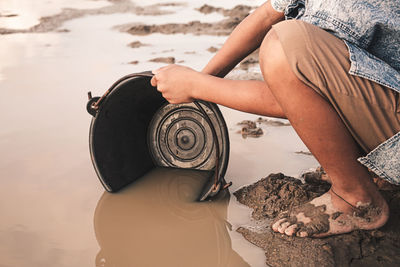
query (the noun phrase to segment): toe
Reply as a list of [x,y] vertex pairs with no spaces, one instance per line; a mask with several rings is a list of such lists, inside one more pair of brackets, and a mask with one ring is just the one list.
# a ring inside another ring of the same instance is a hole
[[299,231],[298,233],[297,231],[297,236],[302,237],[308,237],[308,233],[305,231]]
[[293,224],[291,225],[285,229],[284,233],[289,236],[293,236],[297,231],[299,227],[298,226],[297,224]]
[[272,227],[273,231],[277,232],[279,231],[279,227],[280,227],[282,223],[287,222],[287,219],[285,218],[281,219],[280,219],[274,223],[273,223]]
[[278,231],[283,234],[285,231],[291,224],[291,223],[287,221],[282,223],[281,224],[278,228]]

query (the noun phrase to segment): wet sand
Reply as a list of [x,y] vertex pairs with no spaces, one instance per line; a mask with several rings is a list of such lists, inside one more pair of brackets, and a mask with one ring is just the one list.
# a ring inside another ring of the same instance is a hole
[[273,232],[269,226],[278,213],[307,202],[329,190],[330,185],[320,179],[323,172],[318,171],[306,173],[302,176],[304,183],[297,179],[281,174],[272,174],[249,186],[244,187],[233,193],[240,203],[247,205],[253,209],[252,217],[256,220],[254,224],[258,227],[241,227],[237,229],[247,240],[264,249],[266,257],[266,263],[271,266],[383,266],[397,266],[400,259],[400,232],[398,225],[400,218],[400,192],[398,188],[382,191],[383,195],[389,204],[391,214],[388,222],[382,228],[370,231],[357,230],[350,233],[320,239],[292,237]]
[[[196,203],[192,201],[204,178],[198,173],[157,170],[117,195],[105,193],[95,174],[89,157],[88,138],[90,116],[86,111],[87,91],[91,90],[94,95],[100,95],[117,79],[129,73],[155,69],[166,63],[150,61],[157,58],[172,58],[196,69],[201,69],[225,40],[226,36],[187,33],[135,35],[121,32],[122,28],[133,23],[146,25],[175,23],[184,24],[194,20],[200,21],[201,25],[231,19],[230,15],[225,13],[239,3],[254,6],[256,1],[228,1],[221,3],[222,8],[207,14],[198,11],[205,5],[204,0],[175,4],[165,1],[148,1],[145,5],[127,1],[82,1],[83,9],[76,2],[36,2],[35,8],[28,9],[16,6],[0,6],[1,41],[0,46],[0,86],[2,93],[0,100],[1,123],[4,127],[0,128],[0,171],[1,187],[0,256],[2,266],[106,266],[110,263],[147,266],[177,266],[177,254],[188,262],[183,266],[265,266],[264,251],[246,241],[235,229],[252,224],[251,210],[232,198],[227,197],[213,203]],[[294,153],[307,150],[291,128],[268,124],[259,124],[265,134],[257,139],[244,139],[235,132],[240,129],[237,123],[243,120],[257,120],[258,116],[246,114],[221,107],[229,129],[231,145],[231,154],[226,179],[233,182],[232,192],[273,172],[281,171],[293,176],[318,165],[313,157]],[[239,67],[230,74],[230,78],[260,79],[260,72],[254,65],[247,65],[246,69]]]

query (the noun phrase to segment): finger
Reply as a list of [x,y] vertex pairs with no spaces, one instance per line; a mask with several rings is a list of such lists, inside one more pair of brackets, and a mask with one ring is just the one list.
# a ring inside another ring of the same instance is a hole
[[154,75],[151,80],[150,82],[153,87],[156,87],[158,82],[156,76],[157,75]]
[[161,88],[163,88],[158,82],[157,80],[157,88],[156,86],[157,91],[163,94],[164,92],[162,91],[165,91]]

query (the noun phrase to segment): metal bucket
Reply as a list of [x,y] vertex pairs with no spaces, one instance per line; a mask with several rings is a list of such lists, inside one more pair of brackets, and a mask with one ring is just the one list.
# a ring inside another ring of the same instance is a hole
[[211,172],[209,182],[205,184],[202,192],[198,199],[202,201],[215,195],[223,188],[227,186],[224,177],[227,168],[229,156],[229,139],[226,124],[217,104],[199,101],[193,103],[173,105],[168,103],[150,82],[152,76],[151,72],[144,72],[125,76],[114,83],[105,93],[102,97],[92,97],[90,92],[86,110],[93,116],[90,128],[89,143],[92,162],[98,176],[105,189],[110,192],[116,192],[141,177],[153,168],[158,167],[193,169]]

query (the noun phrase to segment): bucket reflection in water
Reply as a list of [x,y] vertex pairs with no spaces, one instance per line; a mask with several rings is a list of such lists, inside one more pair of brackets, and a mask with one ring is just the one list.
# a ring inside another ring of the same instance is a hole
[[94,227],[100,250],[96,258],[96,266],[131,266],[150,267],[159,266],[188,267],[221,266],[240,267],[249,266],[232,248],[228,229],[229,225],[226,220],[229,195],[225,190],[211,202],[196,202],[197,197],[208,178],[210,172],[176,169],[166,169],[160,168],[153,170],[117,194],[104,193],[97,205],[94,217]]

